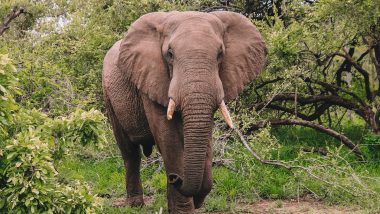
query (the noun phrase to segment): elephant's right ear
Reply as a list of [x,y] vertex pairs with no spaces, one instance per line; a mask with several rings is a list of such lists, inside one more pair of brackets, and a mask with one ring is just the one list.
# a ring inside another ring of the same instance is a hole
[[163,40],[161,30],[165,19],[173,13],[158,12],[147,14],[141,17],[131,25],[120,45],[120,52],[118,62],[118,67],[129,80],[142,92],[147,95],[152,100],[157,102],[162,105],[167,106],[168,102],[168,92],[170,81],[169,74],[167,70],[167,66],[162,55],[161,49]]

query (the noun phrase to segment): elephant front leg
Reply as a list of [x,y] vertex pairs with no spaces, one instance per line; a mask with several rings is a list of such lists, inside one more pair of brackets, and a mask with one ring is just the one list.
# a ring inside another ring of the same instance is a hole
[[[183,144],[182,123],[178,117],[174,117],[172,120],[168,121],[166,117],[166,109],[163,107],[150,101],[149,98],[144,97],[144,109],[146,113],[149,125],[158,149],[162,156],[166,171],[167,176],[172,173],[183,176],[184,172],[183,165],[183,155],[184,151]],[[182,195],[174,186],[167,181],[167,191],[168,207],[169,213],[177,214],[184,213],[184,214],[195,213],[193,198]]]
[[126,183],[126,187],[127,197],[120,200],[116,201],[113,205],[117,207],[122,207],[127,205],[132,206],[140,206],[144,205],[142,184],[140,177],[140,169],[141,159],[140,150],[138,146],[133,145],[131,149],[129,145],[128,151],[125,151],[125,147],[121,149],[122,154],[124,162]]
[[143,191],[141,182],[140,177],[140,168],[141,160],[140,149],[138,145],[132,143],[129,138],[126,132],[125,132],[117,119],[113,110],[108,101],[106,103],[108,111],[108,115],[112,126],[116,141],[119,148],[124,161],[124,165],[126,172],[126,179],[127,199],[120,201],[114,203],[114,206],[124,206],[128,205],[135,206],[140,206],[144,204],[143,197]]
[[143,191],[140,176],[141,154],[139,146],[135,145],[134,144],[124,159],[124,163],[126,171],[126,177],[127,199],[127,203],[131,206],[140,206],[144,205],[143,196]]

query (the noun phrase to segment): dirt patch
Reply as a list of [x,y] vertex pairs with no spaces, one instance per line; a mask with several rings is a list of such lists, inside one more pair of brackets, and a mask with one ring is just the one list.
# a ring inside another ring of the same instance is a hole
[[[365,213],[359,209],[340,206],[330,206],[320,202],[314,201],[301,201],[285,200],[287,201],[279,200],[274,201],[272,200],[260,200],[253,204],[241,204],[237,207],[237,211],[234,213],[242,213],[265,214],[345,214],[349,213],[350,214],[360,214]],[[207,212],[214,214],[226,214],[232,212]],[[202,213],[207,213],[206,211]]]
[[[117,208],[118,207],[125,207],[130,205],[127,202],[127,198],[123,196],[121,197],[119,197],[113,200],[112,201],[112,206]],[[144,196],[144,204],[147,205],[151,205],[153,203],[154,199],[154,197],[150,196]]]
[[[353,207],[328,205],[322,202],[307,198],[303,198],[303,199],[299,201],[295,200],[274,200],[262,199],[252,204],[243,203],[239,203],[234,210],[234,212],[228,211],[220,212],[222,211],[212,212],[208,212],[204,211],[204,207],[197,211],[197,213],[202,214],[232,214],[230,213],[239,214],[249,213],[254,214],[363,214],[367,212]],[[126,197],[118,197],[112,201],[112,207],[124,207],[126,204]],[[145,205],[151,205],[154,200],[154,196],[144,196]]]

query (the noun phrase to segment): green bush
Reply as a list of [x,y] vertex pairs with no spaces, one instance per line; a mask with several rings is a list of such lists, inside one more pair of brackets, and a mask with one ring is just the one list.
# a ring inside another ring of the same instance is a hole
[[88,185],[78,183],[69,185],[60,183],[57,178],[58,172],[54,169],[52,154],[48,144],[42,141],[35,130],[31,129],[29,131],[23,132],[17,135],[16,139],[11,140],[2,152],[1,157],[3,164],[2,178],[3,182],[0,189],[1,200],[0,203],[0,211],[7,213],[39,213],[43,212],[52,213],[89,213],[94,212],[98,204],[97,199],[90,193]]
[[380,135],[374,134],[367,134],[365,137],[364,135],[363,144],[367,147],[369,155],[374,159],[379,159],[380,157]]
[[66,151],[78,145],[95,145],[100,146],[106,141],[105,134],[105,118],[102,113],[96,110],[84,111],[78,108],[71,115],[51,118],[44,113],[34,109],[30,110],[24,108],[16,103],[13,98],[13,94],[17,91],[17,80],[14,76],[15,69],[11,62],[6,55],[0,55],[0,68],[1,82],[0,105],[6,109],[1,108],[0,117],[1,126],[0,135],[0,213],[94,213],[100,204],[98,200],[91,192],[89,186],[74,180],[63,181],[58,177],[58,173],[55,167],[55,162],[62,158]]
[[7,127],[13,122],[12,113],[17,109],[17,105],[13,98],[13,95],[18,92],[16,85],[17,80],[15,76],[16,69],[11,63],[11,61],[6,54],[0,54],[0,141],[5,139],[8,136],[7,131]]

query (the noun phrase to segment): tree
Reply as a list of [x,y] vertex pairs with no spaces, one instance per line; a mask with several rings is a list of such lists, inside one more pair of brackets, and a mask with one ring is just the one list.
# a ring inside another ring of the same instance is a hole
[[276,125],[285,124],[302,124],[288,119],[295,118],[303,124],[313,124],[317,125],[314,121],[325,127],[321,130],[327,133],[330,128],[337,127],[349,110],[364,120],[370,130],[375,133],[380,132],[380,106],[379,99],[380,75],[379,71],[380,59],[380,15],[380,5],[372,1],[354,1],[320,0],[307,3],[300,1],[292,1],[281,5],[281,14],[264,13],[269,22],[257,22],[264,34],[269,48],[269,60],[266,72],[260,79],[251,85],[250,89],[246,90],[245,99],[240,105],[259,112],[266,112],[269,121],[276,121]]

